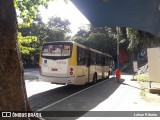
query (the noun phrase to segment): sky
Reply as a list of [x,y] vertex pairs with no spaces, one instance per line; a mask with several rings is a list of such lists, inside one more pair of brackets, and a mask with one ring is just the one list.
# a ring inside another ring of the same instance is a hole
[[47,23],[48,19],[49,18],[53,16],[61,17],[63,19],[61,20],[66,19],[68,19],[69,20],[71,24],[70,23],[70,28],[72,32],[72,36],[73,35],[78,31],[78,28],[84,25],[89,24],[89,21],[84,16],[70,1],[66,4],[63,0],[55,0],[51,2],[49,2],[49,5],[47,9],[45,9],[45,8],[41,6],[40,9],[40,13],[42,17],[44,22]]

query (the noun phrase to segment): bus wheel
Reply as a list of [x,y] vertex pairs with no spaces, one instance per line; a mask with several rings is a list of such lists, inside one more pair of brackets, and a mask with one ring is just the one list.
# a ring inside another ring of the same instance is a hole
[[97,81],[97,74],[95,73],[93,77],[93,83],[94,85]]
[[109,79],[110,74],[110,70],[108,73],[108,76],[105,78]]

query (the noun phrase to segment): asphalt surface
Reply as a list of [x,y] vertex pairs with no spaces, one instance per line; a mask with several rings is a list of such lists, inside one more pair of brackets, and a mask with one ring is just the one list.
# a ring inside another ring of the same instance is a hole
[[62,99],[75,93],[89,86],[90,85],[86,85],[84,86],[57,86],[57,88],[54,88],[44,92],[42,92],[38,94],[36,94],[28,98],[29,100],[29,102],[33,110],[36,111],[44,107],[53,103]]

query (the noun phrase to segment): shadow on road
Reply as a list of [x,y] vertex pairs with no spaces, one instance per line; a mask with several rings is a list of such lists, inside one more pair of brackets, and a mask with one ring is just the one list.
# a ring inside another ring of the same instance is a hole
[[78,86],[68,85],[69,86],[64,86],[60,87],[47,91],[34,95],[28,98],[33,111],[37,111],[37,110],[42,108],[50,104],[55,102],[68,96],[74,94],[74,93],[79,91],[91,85]]
[[130,85],[126,83],[121,83],[121,84],[129,86],[133,88],[139,89],[140,90],[144,90],[144,89],[134,86]]
[[[42,110],[45,111],[53,111],[47,113],[52,116],[49,118],[50,116],[47,117],[46,120],[54,120],[52,119],[59,120],[67,119],[70,120],[74,120],[81,116],[92,109],[96,107],[96,106],[104,101],[113,94],[120,85],[123,84],[124,80],[122,79],[121,79],[119,84],[116,79],[113,76],[113,78],[102,81],[93,86],[92,85],[76,86],[65,86],[61,87],[51,90],[32,96],[29,99],[30,104],[34,111],[35,111],[45,106],[49,105],[50,106]],[[79,94],[73,94],[83,89],[86,88],[88,89],[86,90],[84,90],[78,93]],[[68,97],[66,99],[62,100],[60,100],[66,97]],[[56,102],[56,104],[50,105],[51,104],[53,103]],[[72,95],[73,96],[69,97],[66,96]]]

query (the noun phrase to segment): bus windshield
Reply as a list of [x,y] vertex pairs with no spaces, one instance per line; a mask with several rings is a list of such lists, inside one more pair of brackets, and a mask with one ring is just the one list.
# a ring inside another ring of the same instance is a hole
[[42,50],[42,57],[59,57],[57,58],[63,57],[67,57],[71,56],[72,45],[70,44],[62,43],[64,44],[58,43],[59,44],[55,43],[47,43],[43,45]]

